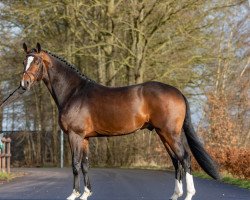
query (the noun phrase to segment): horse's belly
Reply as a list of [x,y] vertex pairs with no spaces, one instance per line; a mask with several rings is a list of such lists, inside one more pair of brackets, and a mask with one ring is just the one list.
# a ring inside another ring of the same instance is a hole
[[94,125],[94,126],[96,130],[94,130],[100,134],[107,135],[119,135],[128,134],[134,132],[139,129],[141,129],[144,125],[144,124],[148,122],[148,117],[146,114],[137,112],[136,113],[126,112],[122,113],[118,111],[119,112],[113,113],[106,113],[106,117],[99,118]]

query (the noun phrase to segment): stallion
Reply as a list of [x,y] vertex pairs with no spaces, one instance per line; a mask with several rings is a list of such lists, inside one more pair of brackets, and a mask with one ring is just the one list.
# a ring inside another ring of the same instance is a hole
[[[36,48],[28,49],[24,42],[23,47],[26,54],[24,61],[24,69],[20,85],[21,91],[28,91],[37,82],[42,80],[45,84],[54,100],[57,106],[59,114],[59,124],[62,130],[68,135],[72,156],[72,167],[74,179],[73,184],[73,193],[66,199],[71,200],[78,198],[85,200],[92,194],[91,184],[88,176],[89,164],[88,153],[89,155],[89,138],[93,137],[114,136],[129,134],[141,129],[155,130],[161,140],[172,160],[175,170],[175,187],[174,192],[170,199],[177,200],[183,193],[182,178],[186,176],[187,192],[185,200],[191,200],[195,192],[192,173],[191,172],[191,160],[188,145],[195,158],[204,171],[214,179],[219,179],[219,174],[215,164],[209,155],[205,150],[196,133],[192,125],[189,104],[186,98],[179,90],[172,86],[158,82],[147,82],[140,84],[123,87],[107,87],[97,83],[82,74],[72,65],[65,60],[54,54],[42,49],[38,42]],[[81,169],[84,179],[84,189],[81,196],[79,170]],[[188,146],[184,144],[182,137],[182,129],[187,139]]]

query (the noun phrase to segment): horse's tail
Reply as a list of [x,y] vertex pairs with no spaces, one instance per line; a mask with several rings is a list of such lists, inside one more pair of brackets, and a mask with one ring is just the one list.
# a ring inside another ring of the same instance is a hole
[[183,127],[188,143],[192,153],[199,164],[204,171],[213,178],[216,179],[220,179],[220,176],[218,172],[217,167],[214,162],[210,156],[205,150],[202,143],[200,141],[195,131],[191,121],[191,116],[189,104],[185,96],[183,96],[185,100],[186,106],[186,114]]

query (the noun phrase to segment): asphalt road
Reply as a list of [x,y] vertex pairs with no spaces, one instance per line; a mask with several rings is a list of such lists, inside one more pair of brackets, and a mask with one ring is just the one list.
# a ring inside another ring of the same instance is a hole
[[[174,176],[172,172],[148,170],[113,169],[98,169],[90,169],[90,176],[94,194],[87,200],[168,200],[168,197],[172,194],[174,186]],[[10,182],[0,185],[0,200],[15,199],[65,199],[72,191],[72,173],[70,168],[59,169],[55,168],[37,168],[35,169],[21,169],[24,171],[29,173],[26,176],[18,178]],[[192,200],[250,200],[250,190],[242,189],[226,184],[211,180],[206,180],[195,178],[194,180],[197,193]]]

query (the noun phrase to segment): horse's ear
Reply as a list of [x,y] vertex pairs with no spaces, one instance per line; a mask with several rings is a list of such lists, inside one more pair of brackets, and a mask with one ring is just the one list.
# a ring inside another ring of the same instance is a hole
[[28,51],[26,43],[23,43],[23,48],[26,54]]
[[40,43],[37,43],[36,49],[37,47],[37,52],[40,53],[41,51],[41,47]]

